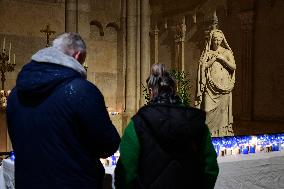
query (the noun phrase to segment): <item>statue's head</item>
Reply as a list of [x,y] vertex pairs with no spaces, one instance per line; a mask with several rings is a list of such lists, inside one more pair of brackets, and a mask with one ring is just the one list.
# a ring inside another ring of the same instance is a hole
[[220,30],[212,30],[211,33],[211,39],[212,49],[215,50],[219,47],[224,39],[224,35],[222,31]]

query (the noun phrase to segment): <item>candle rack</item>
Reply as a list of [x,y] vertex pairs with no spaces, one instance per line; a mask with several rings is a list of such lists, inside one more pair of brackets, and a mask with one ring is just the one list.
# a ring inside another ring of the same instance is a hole
[[11,62],[11,42],[9,45],[9,50],[7,54],[5,43],[5,37],[3,41],[3,46],[2,51],[0,54],[0,63],[1,81],[1,90],[2,88],[0,95],[0,105],[1,109],[5,109],[6,107],[7,98],[9,94],[9,90],[7,91],[5,91],[5,83],[6,79],[5,74],[8,72],[13,72],[15,69],[16,64],[15,61],[15,54],[13,54],[13,58],[14,58],[13,62]]
[[234,154],[246,154],[253,153],[266,152],[279,151],[284,150],[284,133],[280,133],[278,134],[267,134],[252,136],[242,136],[220,137],[213,137],[212,139],[212,143],[215,149],[217,154],[220,156],[222,156]]

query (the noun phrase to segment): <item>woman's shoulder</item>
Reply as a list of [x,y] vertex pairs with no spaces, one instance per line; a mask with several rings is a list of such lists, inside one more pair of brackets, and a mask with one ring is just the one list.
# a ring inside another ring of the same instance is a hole
[[150,110],[152,109],[156,109],[154,110],[161,109],[172,109],[172,111],[181,112],[185,113],[189,115],[203,118],[204,116],[204,119],[206,114],[205,111],[191,106],[186,106],[180,103],[181,104],[149,104],[142,107],[138,110],[137,114],[140,114],[146,112],[155,112]]

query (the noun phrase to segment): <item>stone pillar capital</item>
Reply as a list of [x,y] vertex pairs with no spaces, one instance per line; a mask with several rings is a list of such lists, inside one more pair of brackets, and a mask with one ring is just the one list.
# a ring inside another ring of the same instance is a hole
[[154,27],[154,28],[150,30],[150,35],[153,36],[158,36],[160,31],[156,23]]
[[158,35],[159,34],[159,30],[157,25],[156,23],[155,27],[152,32],[153,32],[154,35]]

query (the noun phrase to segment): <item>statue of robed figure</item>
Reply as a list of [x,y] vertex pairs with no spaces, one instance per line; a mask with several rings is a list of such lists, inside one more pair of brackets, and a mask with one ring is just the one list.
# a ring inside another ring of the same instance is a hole
[[209,40],[206,43],[205,49],[203,51],[200,58],[199,63],[198,75],[197,92],[195,104],[196,107],[202,109],[206,112],[206,122],[213,136],[229,136],[233,135],[232,122],[233,124],[232,105],[232,91],[234,87],[235,79],[235,74],[236,66],[234,58],[233,53],[222,31],[217,29],[215,29],[210,32]]

